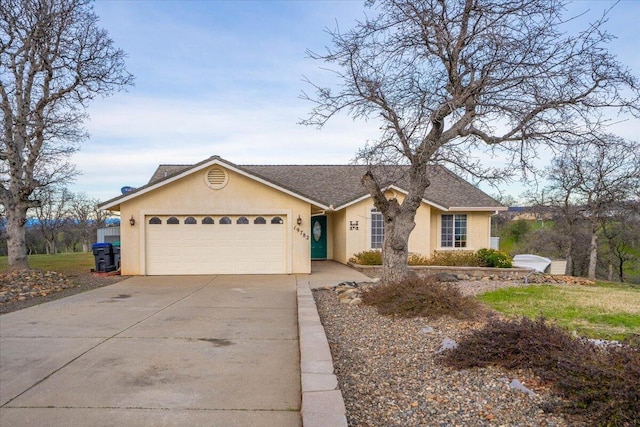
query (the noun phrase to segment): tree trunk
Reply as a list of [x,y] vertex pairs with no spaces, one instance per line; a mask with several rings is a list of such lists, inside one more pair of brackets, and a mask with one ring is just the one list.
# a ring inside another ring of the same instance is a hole
[[624,265],[625,260],[621,257],[619,260],[619,279],[621,283],[624,283],[624,269],[623,271]]
[[590,255],[588,271],[588,278],[592,280],[596,280],[597,253],[598,255],[598,240],[597,242],[598,237],[596,232],[592,232],[590,248]]
[[384,220],[384,238],[382,258],[383,262],[383,270],[381,279],[382,283],[397,283],[405,279],[408,274],[408,243],[410,235],[415,227],[415,215],[429,182],[424,173],[426,166],[419,164],[413,164],[409,175],[410,189],[401,205],[396,198],[387,199],[370,170],[362,177],[362,184],[372,196],[376,208],[382,213]]
[[609,250],[608,271],[608,281],[613,281],[613,269],[614,269],[613,265],[613,261],[615,254],[614,255],[613,244],[612,239],[609,239]]
[[413,219],[404,214],[400,214],[392,221],[385,221],[385,230],[383,250],[383,271],[381,279],[383,283],[397,283],[405,279],[408,274],[408,241],[411,233],[415,226]]
[[47,255],[52,255],[57,253],[56,246],[56,242],[49,239],[45,239],[45,241],[46,251]]
[[29,270],[27,254],[26,237],[26,230],[25,228],[27,207],[20,204],[16,205],[12,205],[6,206],[7,232],[8,268],[9,271],[20,270]]
[[569,276],[573,276],[574,275],[573,266],[573,244],[570,237],[566,251],[566,260],[565,275]]

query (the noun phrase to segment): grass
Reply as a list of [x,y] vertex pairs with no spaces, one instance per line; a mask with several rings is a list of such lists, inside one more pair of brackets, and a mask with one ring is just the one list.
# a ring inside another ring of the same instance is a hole
[[607,283],[592,287],[574,286],[534,285],[522,288],[505,288],[480,295],[477,298],[508,317],[518,317],[523,316],[533,319],[541,316],[569,330],[574,330],[580,335],[592,338],[615,340],[637,339],[640,335],[640,289]]
[[[76,252],[74,253],[62,253],[50,255],[32,255],[28,257],[30,267],[35,269],[55,271],[61,273],[69,273],[84,270],[88,271],[96,266],[92,252]],[[7,267],[7,257],[4,256],[0,258],[0,272],[6,271]]]

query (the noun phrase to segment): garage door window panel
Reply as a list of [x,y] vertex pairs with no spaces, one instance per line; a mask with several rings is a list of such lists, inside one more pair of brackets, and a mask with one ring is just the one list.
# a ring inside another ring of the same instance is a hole
[[197,224],[197,220],[194,217],[190,216],[186,218],[185,217],[184,224],[190,225]]
[[149,219],[149,224],[154,225],[162,224],[162,220],[158,217],[153,217]]
[[180,223],[180,220],[179,222],[178,218],[171,216],[173,217],[168,218],[167,223],[168,224],[175,225]]
[[223,225],[227,225],[232,224],[232,222],[230,218],[225,216],[226,217],[222,217],[219,221],[219,224]]
[[208,225],[212,225],[216,222],[210,217],[206,217],[202,219],[202,224]]
[[239,217],[236,222],[238,224],[244,225],[249,224],[249,220],[246,217],[242,216],[243,217]]
[[283,219],[280,217],[277,216],[271,219],[271,224],[276,224],[276,225],[285,223],[284,222]]

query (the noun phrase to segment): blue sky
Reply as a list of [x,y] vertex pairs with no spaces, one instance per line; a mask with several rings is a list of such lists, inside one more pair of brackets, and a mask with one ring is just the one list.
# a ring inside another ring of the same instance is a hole
[[[306,49],[319,51],[330,42],[325,27],[348,29],[364,12],[363,1],[112,1],[98,0],[94,5],[102,26],[128,55],[127,68],[136,78],[135,87],[111,97],[94,101],[89,108],[90,120],[85,124],[91,136],[71,159],[83,173],[70,188],[102,200],[117,196],[123,185],[138,187],[145,184],[158,164],[191,164],[217,154],[236,164],[346,164],[367,140],[377,137],[377,124],[351,120],[347,115],[334,118],[321,130],[296,124],[310,112],[311,104],[299,98],[301,91],[310,89],[302,80],[305,75],[315,82],[334,84],[330,74],[320,69],[321,64],[306,57]],[[612,11],[607,28],[618,37],[609,48],[640,77],[640,57],[637,46],[640,39],[640,1],[623,1]],[[571,6],[571,11],[589,11],[584,19],[591,20],[615,2],[582,0]],[[624,137],[637,139],[640,123],[637,118],[612,127],[612,131]],[[519,183],[504,189],[516,196],[523,190]]]

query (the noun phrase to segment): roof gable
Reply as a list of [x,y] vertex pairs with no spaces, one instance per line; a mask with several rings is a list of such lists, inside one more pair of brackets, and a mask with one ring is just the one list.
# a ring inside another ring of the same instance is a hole
[[[226,161],[216,155],[204,161],[193,165],[160,165],[146,185],[131,192],[100,204],[101,209],[109,209],[140,195],[168,184],[187,175],[217,164],[315,205],[323,209],[340,209],[370,196],[361,183],[361,178],[370,167],[362,165],[248,165],[240,166]],[[429,170],[430,185],[425,192],[423,201],[442,210],[497,210],[504,209],[496,200],[442,166],[432,165]],[[383,188],[394,188],[405,193],[408,186],[408,166],[384,165],[373,167],[372,171]]]
[[122,203],[169,184],[182,178],[215,165],[218,165],[285,193],[325,209],[330,208],[300,193],[284,187],[261,177],[255,175],[241,167],[222,159],[218,156],[213,156],[208,159],[191,166],[183,165],[162,165],[157,168],[149,182],[144,186],[136,189],[130,192],[114,198],[102,203],[98,206],[101,209],[110,209],[120,205]]

